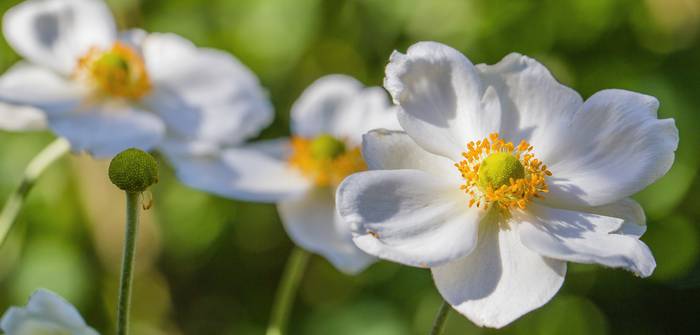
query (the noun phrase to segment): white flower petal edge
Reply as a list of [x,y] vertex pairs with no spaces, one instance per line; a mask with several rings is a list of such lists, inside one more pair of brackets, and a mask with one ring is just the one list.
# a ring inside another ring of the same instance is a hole
[[347,140],[356,145],[360,145],[362,135],[370,130],[378,128],[398,129],[399,127],[395,109],[391,107],[387,94],[381,87],[364,87],[360,82],[353,78],[345,75],[328,75],[317,80],[308,87],[294,104],[291,111],[292,132],[297,136],[311,137],[326,133],[341,139]]
[[41,110],[27,106],[16,106],[4,103],[0,103],[0,130],[11,131],[30,131],[45,130],[46,128],[47,120],[45,115]]
[[279,213],[285,228],[292,240],[298,245],[312,252],[320,254],[330,261],[336,268],[347,274],[357,274],[375,261],[374,257],[368,255],[357,248],[353,243],[349,226],[338,217],[335,207],[334,195],[331,189],[325,188],[312,188],[302,195],[282,200],[278,205]]
[[59,296],[47,290],[41,289],[35,292],[31,297],[26,307],[22,308],[16,307],[12,307],[5,313],[0,321],[0,328],[8,335],[29,335],[46,332],[51,333],[55,332],[63,334],[68,332],[75,335],[98,335],[98,333],[87,325],[75,307]]
[[588,99],[570,121],[569,135],[558,144],[569,148],[565,156],[549,165],[554,177],[549,182],[550,192],[544,201],[556,207],[576,205],[600,206],[628,197],[642,190],[668,172],[673,163],[679,139],[678,132],[673,119],[657,119],[658,100],[650,96],[622,90],[604,90],[595,94]]
[[175,168],[178,178],[184,183],[194,188],[203,190],[226,197],[248,201],[265,202],[275,202],[304,193],[311,185],[308,181],[287,165],[286,158],[289,153],[289,142],[285,139],[262,141],[248,145],[226,149],[213,155],[199,154],[192,155],[178,151],[182,147],[176,146],[169,150],[167,145],[163,148],[166,155]]
[[330,133],[337,129],[340,125],[336,125],[337,114],[343,111],[343,105],[349,101],[363,90],[362,84],[354,78],[343,75],[329,75],[320,78],[315,81],[308,87],[304,91],[293,105],[290,112],[292,133],[299,136],[308,137],[312,137],[324,133]]
[[144,102],[161,115],[168,125],[180,137],[231,145],[240,144],[248,138],[258,135],[261,129],[270,124],[273,118],[272,107],[264,91],[255,75],[230,54],[217,50],[205,48],[198,48],[191,42],[175,34],[152,33],[143,39],[143,54],[146,65],[154,85],[154,92]]
[[462,194],[449,183],[442,181],[427,173],[416,170],[383,170],[356,173],[346,178],[338,188],[337,202],[338,212],[345,222],[351,226],[356,246],[368,253],[386,259],[413,266],[424,267],[438,266],[468,254],[476,245],[478,223],[481,219],[481,212],[467,207]]
[[629,197],[606,205],[591,207],[559,208],[563,209],[587,213],[596,214],[608,217],[623,219],[623,222],[619,229],[615,230],[614,233],[633,236],[640,237],[645,233],[647,228],[646,223],[646,217],[643,209],[639,203]]
[[48,115],[57,115],[74,111],[80,108],[81,101],[87,93],[84,88],[52,71],[44,67],[34,65],[24,61],[20,61],[7,70],[0,78],[0,100],[6,103],[32,106],[40,109]]
[[108,7],[103,1],[97,0],[27,0],[12,8],[6,12],[3,18],[3,33],[10,45],[21,55],[33,63],[47,67],[63,75],[69,75],[74,68],[78,57],[85,53],[92,46],[105,47],[116,39],[116,26]]
[[400,108],[398,114],[399,121],[403,129],[425,150],[459,161],[462,149],[467,142],[484,138],[491,131],[498,129],[500,122],[500,108],[495,108],[499,103],[493,90],[486,90],[474,65],[461,53],[447,46],[433,42],[420,42],[410,47],[405,55],[397,52],[392,54],[386,69],[386,76],[384,85]]
[[498,328],[505,326],[526,313],[542,306],[554,296],[563,283],[566,271],[566,262],[543,257],[527,248],[521,243],[515,226],[499,228],[497,223],[487,221],[481,225],[478,244],[475,250],[469,255],[440,267],[433,268],[432,273],[437,288],[447,302],[477,325]]
[[515,144],[524,138],[536,148],[536,153],[539,159],[551,164],[560,157],[559,152],[570,150],[569,146],[552,145],[567,137],[572,117],[581,106],[583,102],[582,97],[574,90],[558,82],[546,67],[532,58],[515,53],[511,53],[496,64],[492,65],[480,64],[476,65],[481,77],[483,85],[494,88],[497,93],[502,114],[500,127],[483,130],[487,132],[498,131],[500,135]]
[[623,223],[623,219],[615,218],[580,212],[550,208],[530,203],[528,210],[514,214],[514,219],[520,222],[520,236],[522,243],[530,249],[542,255],[553,258],[580,263],[594,263],[610,267],[623,268],[627,269],[642,277],[650,276],[656,265],[655,261],[648,247],[635,236],[613,233],[619,230]]
[[362,155],[367,163],[369,170],[382,170],[411,169],[420,170],[431,174],[438,178],[450,178],[457,184],[461,182],[461,176],[451,160],[442,156],[436,155],[424,150],[413,141],[405,132],[382,129],[375,129],[363,135]]
[[103,105],[94,107],[94,110],[73,113],[54,118],[49,118],[50,126],[56,134],[67,139],[71,144],[71,150],[75,152],[85,151],[98,158],[105,158],[113,156],[125,149],[133,147],[148,151],[154,148],[162,139],[165,133],[165,127],[161,120],[151,113],[126,106],[117,106]]

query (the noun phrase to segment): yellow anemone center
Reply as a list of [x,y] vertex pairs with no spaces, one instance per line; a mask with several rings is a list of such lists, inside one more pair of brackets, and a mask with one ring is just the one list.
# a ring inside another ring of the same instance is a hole
[[314,138],[294,137],[291,140],[292,152],[288,160],[289,164],[296,169],[303,175],[313,181],[315,185],[323,187],[328,186],[336,186],[347,176],[353,173],[366,170],[366,164],[362,158],[360,148],[358,147],[348,147],[344,141],[327,134],[323,134]]
[[85,55],[79,59],[76,76],[94,87],[98,93],[109,96],[138,100],[151,91],[151,83],[142,57],[132,48],[121,42],[116,42],[110,49],[104,50],[92,47]]
[[527,142],[523,140],[516,146],[511,142],[507,142],[500,138],[497,132],[482,140],[468,143],[467,150],[462,155],[465,159],[455,165],[459,170],[465,182],[460,188],[470,196],[469,206],[482,207],[486,209],[494,205],[498,208],[507,211],[515,207],[524,209],[532,198],[540,198],[549,191],[545,179],[552,174],[543,163],[534,156],[532,146]]
[[512,154],[505,152],[497,152],[490,155],[485,159],[482,162],[479,168],[478,177],[479,186],[483,189],[490,187],[497,189],[509,183],[511,179],[515,180],[524,178],[525,174],[525,170],[521,162]]

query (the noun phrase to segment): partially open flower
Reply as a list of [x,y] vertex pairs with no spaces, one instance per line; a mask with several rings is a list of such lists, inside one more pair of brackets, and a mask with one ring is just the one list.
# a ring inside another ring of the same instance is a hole
[[568,261],[628,269],[641,277],[651,276],[656,264],[648,247],[639,240],[646,222],[642,208],[629,197],[657,180],[670,169],[678,143],[678,132],[672,119],[657,119],[658,102],[654,97],[622,90],[603,90],[584,101],[575,91],[558,83],[543,65],[523,55],[511,54],[495,65],[474,65],[458,51],[439,43],[423,42],[410,47],[405,55],[395,51],[386,70],[385,86],[399,106],[398,117],[404,132],[373,131],[364,136],[363,153],[370,170],[347,177],[338,190],[338,211],[353,228],[354,242],[363,250],[378,257],[413,266],[430,268],[437,288],[448,303],[478,325],[501,328],[526,313],[545,304],[562,286]]
[[279,212],[286,229],[292,239],[303,248],[323,255],[340,270],[350,273],[360,272],[375,259],[361,251],[352,243],[349,226],[338,217],[335,208],[335,188],[347,175],[367,169],[360,151],[361,135],[370,129],[379,128],[398,129],[395,111],[390,105],[385,91],[378,87],[366,88],[354,79],[346,76],[332,75],[320,79],[307,88],[291,109],[292,138],[263,141],[245,146],[226,150],[217,155],[185,155],[174,153],[168,154],[181,180],[194,187],[232,198],[252,201],[277,203]]
[[76,308],[59,296],[47,290],[41,289],[35,292],[30,298],[26,307],[12,307],[5,313],[0,321],[0,329],[7,335],[41,335],[45,334],[58,335],[99,335],[99,333],[87,325]]

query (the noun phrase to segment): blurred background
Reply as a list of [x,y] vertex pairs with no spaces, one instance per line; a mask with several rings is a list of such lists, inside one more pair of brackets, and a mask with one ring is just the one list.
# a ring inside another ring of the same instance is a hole
[[[652,278],[640,279],[625,271],[571,264],[565,285],[551,303],[499,331],[479,329],[454,312],[450,316],[446,334],[697,334],[700,330],[700,203],[700,184],[696,177],[700,161],[700,55],[700,0],[574,0],[560,1],[490,0],[486,1],[388,0],[109,0],[121,28],[140,26],[150,31],[179,33],[197,44],[229,51],[259,75],[275,106],[277,119],[261,138],[288,135],[289,107],[307,85],[324,74],[347,73],[370,85],[380,86],[389,54],[420,40],[439,40],[464,52],[475,63],[495,63],[512,50],[529,55],[546,64],[560,81],[578,90],[585,98],[603,88],[623,88],[656,96],[661,100],[660,117],[674,117],[682,138],[674,167],[668,175],[636,197],[644,205],[648,218],[648,233],[643,237],[655,254],[658,266]],[[145,214],[138,247],[134,318],[136,335],[183,334],[263,334],[279,276],[292,245],[279,222],[274,206],[235,202],[190,189],[177,182],[167,164],[162,164],[160,183],[153,188],[155,206]],[[107,181],[107,162],[74,155],[63,158],[40,179],[0,255],[0,310],[23,303],[36,288],[43,287],[56,291],[77,305],[92,326],[106,334],[111,333],[123,231],[123,195]],[[305,275],[291,321],[291,334],[318,335],[367,335],[426,334],[440,302],[428,271],[380,262],[356,278],[340,274],[321,257],[314,257]],[[17,184],[28,161],[53,139],[51,133],[0,133],[0,202]],[[4,40],[0,40],[0,67],[3,71],[19,59]],[[0,14],[19,1],[1,0]]]

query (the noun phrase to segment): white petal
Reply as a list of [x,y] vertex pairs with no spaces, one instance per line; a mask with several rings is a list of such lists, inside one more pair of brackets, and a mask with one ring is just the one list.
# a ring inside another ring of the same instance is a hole
[[404,132],[379,129],[366,133],[363,137],[363,144],[362,153],[367,165],[370,170],[382,170],[411,169],[420,170],[432,174],[436,177],[454,181],[456,183],[464,182],[458,170],[450,159],[426,151],[419,146]]
[[646,223],[646,217],[643,208],[635,200],[627,198],[607,205],[592,207],[582,210],[582,211],[605,216],[623,219],[623,223],[619,229],[614,232],[616,233],[640,237],[645,233],[647,228]]
[[214,155],[189,155],[173,150],[173,147],[163,147],[164,151],[175,168],[177,176],[181,181],[189,186],[226,197],[248,201],[265,202],[276,202],[305,192],[310,186],[309,181],[288,166],[286,159],[290,150],[288,140],[271,140],[259,142],[242,147],[227,149]]
[[32,294],[26,308],[30,313],[42,315],[49,320],[59,322],[65,325],[78,328],[79,327],[85,326],[85,322],[76,308],[71,304],[56,294],[44,289],[41,289]]
[[167,125],[178,135],[191,139],[211,141],[226,144],[238,144],[257,134],[272,121],[273,115],[271,104],[254,74],[230,54],[216,50],[197,47],[189,41],[175,34],[151,34],[143,41],[143,54],[149,74],[154,83],[155,91],[145,101],[166,120]]
[[337,190],[337,201],[339,214],[352,228],[355,242],[358,247],[371,255],[412,266],[427,267],[439,265],[468,254],[476,244],[477,225],[481,218],[482,210],[468,208],[466,197],[460,192],[458,187],[424,172],[416,170],[381,170],[361,172],[347,177]]
[[558,162],[546,162],[554,175],[548,180],[550,191],[544,201],[556,207],[587,206],[597,206],[607,204],[627,197],[638,192],[665,174],[670,168],[674,160],[674,153],[678,144],[678,131],[672,119],[658,120],[656,113],[658,101],[650,96],[622,90],[604,90],[593,95],[574,116],[567,131],[568,136],[556,145],[563,147]]
[[41,110],[27,106],[18,106],[2,103],[0,103],[0,129],[8,131],[29,131],[42,130],[46,129],[46,115]]
[[49,127],[60,136],[64,137],[70,142],[72,150],[76,152],[85,151],[96,157],[110,157],[128,148],[134,147],[148,151],[158,144],[162,140],[165,130],[162,121],[151,113],[126,106],[121,106],[102,105],[88,111],[81,111],[49,118]]
[[[435,42],[421,42],[410,47],[405,55],[397,52],[393,52],[386,70],[385,87],[391,94],[394,100],[401,108],[399,112],[399,121],[404,130],[422,147],[431,152],[459,161],[468,141],[480,139],[497,129],[500,123],[500,114],[497,109],[489,109],[489,113],[483,112],[482,99],[484,91],[478,72],[469,60],[457,50]],[[488,105],[494,101],[489,99]]]
[[305,194],[283,200],[278,205],[278,210],[286,230],[294,242],[305,249],[321,255],[328,259],[334,266],[345,273],[354,274],[359,273],[376,259],[363,252],[354,245],[350,228],[336,213],[334,194],[330,188],[311,188]]
[[33,294],[25,308],[12,307],[5,314],[0,322],[0,327],[7,335],[23,335],[36,334],[32,331],[44,330],[42,331],[52,330],[61,333],[68,331],[72,334],[81,335],[98,335],[92,328],[88,327],[76,308],[59,296],[47,290],[40,289]]
[[562,285],[566,271],[566,263],[541,256],[522,245],[515,227],[499,227],[498,223],[485,221],[480,228],[478,245],[472,253],[465,257],[432,270],[434,281],[443,298],[459,312],[464,315],[477,325],[498,328],[505,326],[526,313],[542,306],[552,298]]
[[570,150],[567,146],[560,145],[561,139],[568,134],[571,118],[584,102],[577,92],[559,83],[545,67],[535,60],[513,52],[495,65],[477,65],[482,77],[483,85],[493,87],[498,93],[503,114],[499,134],[504,138],[516,144],[525,139],[533,145],[538,158],[548,164],[552,164],[550,157],[556,154],[557,150]]
[[80,108],[81,101],[86,94],[85,88],[45,68],[21,61],[14,65],[0,77],[0,101],[7,103],[19,105],[28,105],[39,108],[50,114],[58,114],[76,110]]
[[326,116],[327,127],[324,131],[339,138],[345,139],[354,144],[359,146],[362,140],[362,135],[371,130],[381,128],[395,130],[401,129],[397,117],[397,108],[391,105],[388,95],[384,89],[377,87],[370,87],[362,90],[352,97],[338,108],[335,113]]
[[351,77],[343,75],[328,75],[317,80],[308,87],[297,100],[291,108],[291,125],[292,133],[305,137],[313,137],[323,133],[329,133],[336,130],[338,115],[346,104],[358,95],[362,91],[363,87],[360,82]]
[[521,222],[520,234],[523,244],[534,251],[548,257],[580,263],[594,263],[617,268],[624,268],[644,277],[650,276],[656,266],[655,261],[648,247],[635,236],[614,233],[621,227],[623,220],[616,218],[587,213],[550,208],[534,204],[529,204],[528,212],[518,213],[516,219]]
[[303,137],[313,137],[325,133],[344,139],[355,145],[360,146],[362,135],[368,131],[377,128],[400,129],[396,113],[396,108],[391,105],[387,94],[382,88],[376,87],[364,88],[361,83],[351,77],[343,75],[328,75],[317,80],[306,89],[292,107],[291,115],[292,121],[292,132]]
[[118,38],[121,42],[125,43],[131,47],[135,50],[141,52],[143,44],[148,34],[145,30],[138,28],[135,28],[120,32],[119,33]]
[[75,69],[76,61],[92,47],[106,47],[113,42],[116,36],[116,27],[109,9],[103,1],[97,0],[27,0],[7,11],[3,19],[3,32],[9,44],[26,59],[33,63],[48,67],[64,75],[68,75]]

